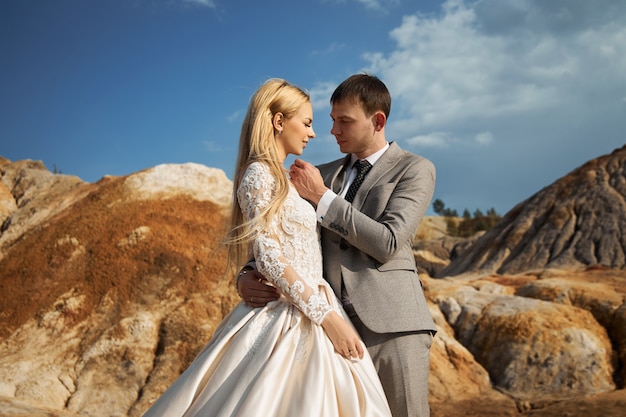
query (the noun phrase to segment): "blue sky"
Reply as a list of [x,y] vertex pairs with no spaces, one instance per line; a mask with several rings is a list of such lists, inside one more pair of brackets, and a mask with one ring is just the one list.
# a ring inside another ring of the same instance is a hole
[[93,183],[105,175],[125,175],[160,164],[194,162],[221,169],[232,179],[241,121],[251,95],[266,79],[279,76],[310,91],[314,104],[314,126],[317,136],[307,148],[302,158],[318,164],[342,156],[331,134],[328,99],[335,86],[351,74],[364,71],[378,75],[388,86],[394,99],[386,135],[404,148],[433,160],[439,175],[434,196],[458,211],[494,208],[501,214],[590,159],[612,152],[626,143],[626,3],[622,0],[446,0],[306,0],[1,0],[0,9],[0,155],[13,161],[28,159],[41,160],[48,167]]

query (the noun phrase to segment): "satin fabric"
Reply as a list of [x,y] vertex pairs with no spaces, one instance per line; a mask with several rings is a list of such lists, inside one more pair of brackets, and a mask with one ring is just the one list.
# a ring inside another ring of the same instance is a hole
[[[278,214],[254,240],[254,254],[259,270],[281,291],[282,297],[262,308],[253,309],[241,302],[224,319],[209,342],[194,360],[190,366],[155,403],[144,416],[228,417],[388,417],[390,413],[383,390],[369,353],[360,361],[347,360],[338,354],[320,324],[329,311],[337,311],[351,324],[328,283],[323,279],[321,252],[314,209],[291,186],[288,195]],[[275,190],[275,181],[268,167],[258,161],[248,166],[237,192],[239,204],[246,219],[253,219],[270,203]],[[296,274],[284,274],[287,265],[292,266]]]
[[391,416],[378,376],[368,355],[362,360],[347,360],[335,352],[332,344],[320,326],[314,324],[286,300],[282,299],[261,308],[253,309],[241,303],[226,317],[209,342],[189,367],[144,415],[145,417],[168,416],[201,416],[208,417],[235,416],[250,417],[272,416],[308,417],[378,417]]

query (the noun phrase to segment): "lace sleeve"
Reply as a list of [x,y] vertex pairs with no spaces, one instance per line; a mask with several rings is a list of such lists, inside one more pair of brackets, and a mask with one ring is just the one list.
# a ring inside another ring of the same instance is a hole
[[[253,245],[254,254],[258,270],[271,282],[276,286],[283,295],[287,299],[315,323],[320,324],[332,309],[328,302],[319,292],[304,281],[283,255],[282,244],[285,240],[295,238],[285,233],[283,221],[284,213],[279,211],[268,227],[256,236]],[[246,221],[254,218],[268,205],[274,194],[275,186],[275,181],[268,169],[263,163],[255,162],[250,165],[243,176],[237,192],[238,201]],[[304,254],[295,254],[296,257]]]

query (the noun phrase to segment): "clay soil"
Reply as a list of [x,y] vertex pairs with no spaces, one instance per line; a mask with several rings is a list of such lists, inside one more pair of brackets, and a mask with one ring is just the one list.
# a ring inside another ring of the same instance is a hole
[[540,403],[531,405],[527,403],[516,405],[510,402],[503,402],[483,401],[479,399],[469,401],[431,404],[431,417],[516,417],[521,416],[544,417],[626,417],[626,389],[616,391],[583,397],[578,399],[564,401]]
[[[114,287],[122,311],[125,303],[143,297],[141,277],[166,273],[184,280],[186,290],[192,292],[212,291],[222,278],[225,252],[213,252],[221,235],[221,213],[210,203],[201,203],[185,198],[175,198],[164,201],[135,202],[124,204],[111,204],[121,192],[114,182],[79,203],[76,208],[34,234],[24,236],[12,249],[12,256],[0,261],[0,268],[4,273],[0,279],[0,297],[3,305],[0,311],[0,342],[29,319],[37,316],[40,308],[51,305],[60,295],[73,288],[80,288],[93,306]],[[496,401],[478,398],[470,401],[437,403],[431,404],[431,417],[487,416],[582,417],[607,416],[626,416],[626,390],[622,390],[558,402],[516,404],[512,401]],[[0,417],[79,417],[66,412],[49,410],[10,398],[0,397]],[[126,248],[117,244],[127,238],[129,233],[143,225],[148,225],[153,234],[150,245],[137,245]],[[69,262],[78,247],[66,238],[75,238],[84,252],[80,262]],[[84,311],[85,317],[92,312]],[[179,273],[170,273],[176,268]],[[76,317],[77,322],[84,317]]]
[[[87,298],[86,305],[96,306],[105,294],[113,294],[121,309],[128,303],[140,299],[150,284],[143,277],[163,274],[185,282],[181,285],[190,293],[214,290],[215,286],[225,280],[225,251],[218,243],[223,235],[224,216],[221,209],[209,202],[200,202],[184,197],[176,197],[165,200],[115,202],[122,193],[120,181],[103,182],[97,190],[45,225],[22,237],[11,249],[10,255],[0,260],[0,319],[0,342],[32,317],[37,317],[40,308],[52,305],[59,296],[76,287]],[[126,247],[120,245],[138,226],[148,226],[151,231],[149,244],[139,244]],[[78,322],[94,312],[85,308],[82,316],[75,318]]]
[[[473,401],[454,402],[435,404],[431,405],[431,417],[518,417],[522,416],[545,417],[620,417],[626,416],[626,389],[590,396],[579,399],[539,405],[541,408],[525,410],[518,410],[514,404],[507,402],[482,401],[478,399]],[[0,416],[5,417],[80,417],[75,414],[38,408],[18,400],[0,397]]]

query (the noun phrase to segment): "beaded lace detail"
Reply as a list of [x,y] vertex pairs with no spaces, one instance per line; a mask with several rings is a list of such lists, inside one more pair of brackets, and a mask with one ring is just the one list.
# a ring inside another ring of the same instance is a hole
[[[258,270],[279,289],[282,295],[316,324],[320,324],[332,309],[324,295],[320,293],[320,287],[323,283],[321,251],[316,218],[313,207],[299,196],[294,187],[290,186],[288,196],[283,206],[267,228],[258,234],[253,243],[253,250]],[[254,162],[247,168],[237,192],[237,198],[245,219],[250,220],[259,214],[269,203],[274,194],[276,183],[267,166],[259,162]],[[285,276],[285,270],[290,265],[297,274],[296,278]]]

